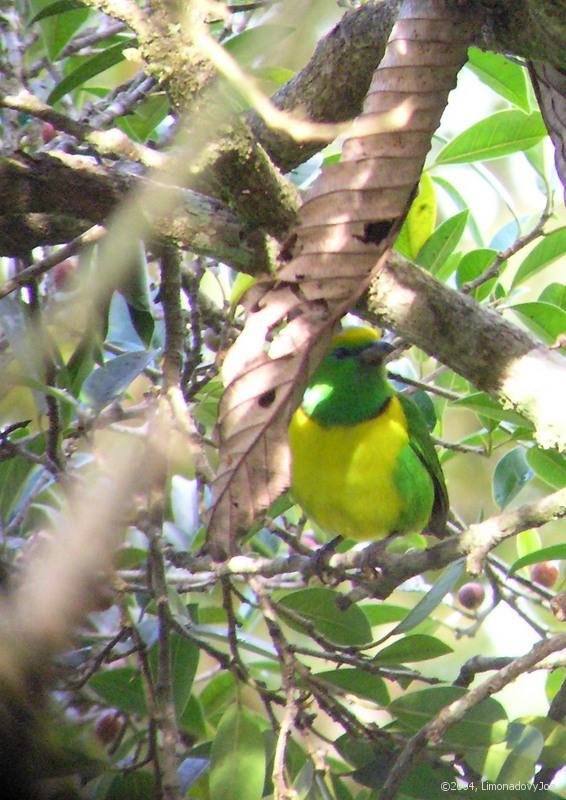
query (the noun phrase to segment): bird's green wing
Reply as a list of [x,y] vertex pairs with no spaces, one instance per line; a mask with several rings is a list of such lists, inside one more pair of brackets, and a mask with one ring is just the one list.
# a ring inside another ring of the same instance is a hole
[[449,501],[446,486],[442,469],[424,417],[418,406],[406,395],[400,394],[399,399],[403,408],[407,421],[411,447],[420,459],[428,471],[433,481],[435,497],[430,521],[428,527],[430,531],[440,537],[446,535],[446,525],[449,506]]

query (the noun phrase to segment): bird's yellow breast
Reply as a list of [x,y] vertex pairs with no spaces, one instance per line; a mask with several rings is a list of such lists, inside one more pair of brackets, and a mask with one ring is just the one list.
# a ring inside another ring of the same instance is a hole
[[288,431],[292,455],[292,483],[294,496],[313,520],[328,532],[356,539],[380,539],[403,527],[406,499],[400,493],[396,476],[400,461],[400,455],[406,451],[409,440],[405,415],[397,397],[393,396],[385,410],[376,417],[355,425],[322,426],[300,409],[294,414]]

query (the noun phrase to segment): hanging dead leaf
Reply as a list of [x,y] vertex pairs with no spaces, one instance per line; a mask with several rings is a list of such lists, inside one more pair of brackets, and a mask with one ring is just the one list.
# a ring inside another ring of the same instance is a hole
[[465,63],[472,27],[469,4],[443,0],[411,0],[403,3],[382,61],[373,78],[361,117],[353,124],[353,133],[343,146],[342,161],[324,170],[305,197],[297,228],[283,248],[285,261],[275,280],[264,281],[254,287],[246,301],[248,315],[245,328],[227,356],[224,373],[226,387],[219,416],[220,466],[213,488],[214,498],[209,524],[208,548],[218,559],[236,551],[238,539],[259,512],[264,511],[289,484],[288,422],[309,377],[324,355],[338,320],[356,301],[384,263],[412,199],[432,138],[461,65]]

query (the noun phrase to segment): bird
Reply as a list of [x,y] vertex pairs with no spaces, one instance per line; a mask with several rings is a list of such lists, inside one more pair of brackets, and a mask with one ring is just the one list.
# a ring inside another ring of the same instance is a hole
[[394,348],[377,331],[366,326],[353,326],[342,329],[333,339],[330,350],[308,383],[301,404],[291,417],[288,432],[291,457],[291,493],[308,517],[327,533],[359,541],[381,540],[395,534],[428,532],[441,538],[445,535],[449,501],[443,472],[423,414],[413,400],[404,393],[398,393],[386,377],[385,360]]

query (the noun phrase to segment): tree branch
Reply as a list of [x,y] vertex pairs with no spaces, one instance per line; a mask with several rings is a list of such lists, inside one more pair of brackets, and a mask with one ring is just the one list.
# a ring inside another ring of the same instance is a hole
[[402,781],[408,770],[411,763],[428,744],[439,744],[448,728],[461,720],[469,710],[510,683],[533,666],[550,654],[566,647],[566,634],[559,634],[549,639],[539,642],[525,655],[514,659],[491,677],[465,695],[444,708],[409,740],[394,764],[381,790],[380,800],[393,800]]
[[481,306],[461,293],[446,287],[429,274],[398,258],[389,260],[383,267],[370,288],[368,306],[381,323],[437,358],[481,389],[497,396],[505,407],[513,407],[533,423],[537,440],[544,447],[566,448],[566,421],[561,400],[566,394],[566,360],[557,352],[549,350],[495,312]]

